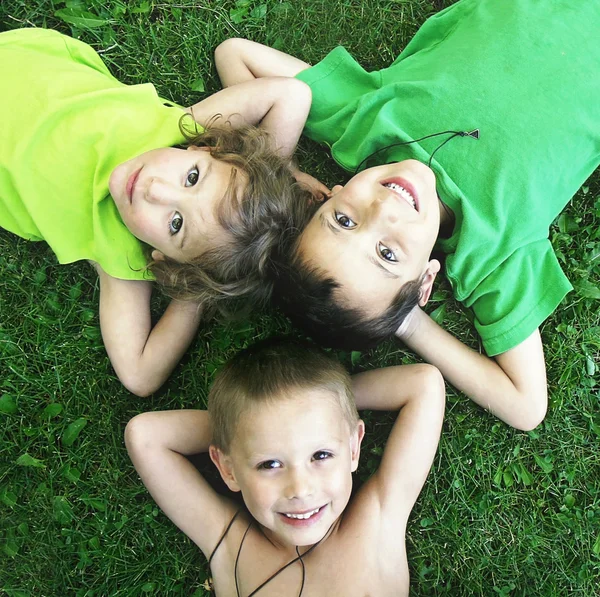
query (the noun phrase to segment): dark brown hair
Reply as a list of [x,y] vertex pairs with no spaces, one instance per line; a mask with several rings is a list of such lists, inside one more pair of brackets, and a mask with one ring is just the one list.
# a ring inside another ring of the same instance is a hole
[[[208,250],[190,262],[180,263],[168,258],[148,263],[150,270],[165,293],[173,298],[198,301],[204,313],[217,311],[227,313],[262,305],[270,298],[271,286],[264,274],[271,256],[283,237],[306,223],[314,210],[312,193],[294,180],[290,168],[291,160],[278,156],[271,138],[263,129],[250,126],[234,128],[227,122],[218,125],[213,121],[202,132],[190,127],[183,117],[179,127],[190,145],[209,147],[211,156],[234,166],[233,175],[217,214],[218,221],[228,233],[228,241]],[[235,197],[235,179],[242,172],[247,181],[241,197]]]
[[343,289],[337,281],[317,266],[307,262],[298,253],[300,234],[287,247],[286,251],[275,258],[271,265],[270,274],[273,285],[273,301],[297,326],[322,346],[347,350],[365,350],[373,347],[393,336],[406,317],[420,300],[422,279],[410,281],[405,283],[382,314],[376,317],[370,317],[362,309],[349,306],[343,299]]
[[213,427],[213,444],[228,454],[239,420],[254,405],[267,403],[277,400],[293,399],[299,390],[312,389],[324,389],[324,398],[335,400],[340,407],[343,416],[351,428],[359,419],[352,392],[350,376],[339,362],[311,343],[287,338],[273,338],[260,342],[242,351],[226,364],[217,376],[208,396],[208,407]]

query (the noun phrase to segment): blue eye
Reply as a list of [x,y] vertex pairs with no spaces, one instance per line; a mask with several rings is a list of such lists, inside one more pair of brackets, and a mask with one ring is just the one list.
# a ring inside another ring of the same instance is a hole
[[260,470],[274,470],[280,468],[282,466],[280,462],[275,460],[268,460],[263,462],[262,462],[256,467]]
[[381,257],[387,261],[392,262],[397,262],[397,259],[394,252],[390,249],[381,243],[379,243],[378,246],[378,250]]
[[183,223],[183,218],[179,212],[175,212],[174,216],[169,223],[169,231],[171,235],[175,235],[181,230]]
[[198,181],[199,177],[199,172],[197,167],[193,167],[188,173],[185,184],[186,187],[190,187],[195,185]]
[[343,228],[350,229],[356,227],[356,223],[349,217],[344,214],[340,213],[336,211],[334,214],[335,219],[339,226]]
[[333,454],[331,452],[325,451],[318,451],[312,456],[313,460],[320,461],[326,460],[330,458],[333,458]]

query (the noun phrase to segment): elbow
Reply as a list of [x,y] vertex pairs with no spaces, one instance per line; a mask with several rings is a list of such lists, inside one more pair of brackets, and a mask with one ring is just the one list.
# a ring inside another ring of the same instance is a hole
[[130,456],[133,452],[143,450],[145,445],[149,443],[151,435],[149,421],[151,413],[142,413],[132,418],[128,423],[125,429],[124,436],[125,444]]
[[214,53],[215,62],[218,68],[227,61],[238,58],[241,54],[241,50],[247,41],[242,38],[228,38],[217,46]]
[[532,431],[542,423],[546,415],[548,402],[545,392],[543,395],[531,397],[522,397],[523,400],[528,400],[529,403],[525,409],[520,413],[518,418],[510,424],[517,429],[523,431]]
[[149,396],[159,389],[163,382],[163,380],[157,381],[149,378],[149,376],[133,371],[118,376],[122,384],[134,395],[144,398]]

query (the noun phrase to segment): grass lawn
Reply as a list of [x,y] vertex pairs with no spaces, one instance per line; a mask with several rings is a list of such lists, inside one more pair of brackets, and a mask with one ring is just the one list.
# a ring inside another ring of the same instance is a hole
[[[99,333],[97,278],[90,267],[82,263],[59,267],[47,245],[28,243],[0,230],[0,595],[15,597],[172,595],[205,596],[206,564],[201,554],[158,510],[128,461],[122,438],[126,421],[142,410],[203,407],[214,372],[233,352],[259,338],[291,329],[285,319],[274,313],[257,314],[250,320],[227,325],[213,322],[202,327],[191,349],[163,389],[149,399],[134,398],[118,382],[106,356]],[[597,596],[600,585],[600,403],[598,363],[599,350],[600,172],[595,173],[551,229],[551,238],[565,271],[576,287],[542,329],[547,358],[550,405],[546,421],[532,433],[515,432],[448,387],[448,409],[442,440],[430,477],[409,521],[407,543],[414,595]],[[0,30],[36,25],[75,34],[98,50],[116,76],[129,84],[153,81],[161,95],[188,106],[219,87],[211,56],[216,45],[227,37],[242,36],[275,46],[313,63],[341,42],[369,69],[388,65],[427,17],[452,2],[429,0],[178,0],[72,0],[68,2],[1,0]],[[448,329],[475,347],[478,342],[467,314],[452,299],[448,284],[440,283],[431,302]],[[394,416],[365,413],[368,428],[360,474],[364,479],[376,468]],[[398,342],[389,342],[370,353],[339,355],[353,371],[414,361]],[[321,147],[302,141],[300,164],[330,185],[346,179]]]

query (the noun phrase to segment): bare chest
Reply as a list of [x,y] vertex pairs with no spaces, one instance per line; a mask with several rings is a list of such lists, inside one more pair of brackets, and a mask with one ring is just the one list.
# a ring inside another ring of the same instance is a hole
[[[213,561],[213,572],[216,597],[300,597],[331,597],[338,594],[347,597],[400,597],[408,594],[409,577],[405,553],[382,555],[368,537],[362,536],[348,537],[346,533],[332,537],[305,556],[283,556],[258,533],[247,537],[241,549],[229,542],[218,560]],[[386,557],[383,566],[380,557]]]

